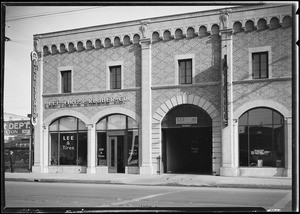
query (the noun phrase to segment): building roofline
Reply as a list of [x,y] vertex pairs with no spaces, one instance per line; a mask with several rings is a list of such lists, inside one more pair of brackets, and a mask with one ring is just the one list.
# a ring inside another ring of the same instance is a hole
[[[255,4],[251,3],[251,5],[247,4],[247,6],[241,6],[226,8],[217,9],[209,10],[194,12],[186,13],[171,15],[163,16],[148,18],[141,19],[129,21],[119,22],[107,24],[91,26],[87,27],[70,29],[68,30],[57,31],[45,33],[37,34],[33,35],[33,37],[38,39],[41,38],[47,38],[66,35],[71,34],[76,34],[85,32],[103,30],[113,28],[125,27],[139,25],[145,22],[150,23],[154,23],[167,21],[181,19],[196,17],[206,16],[219,14],[220,12],[225,11],[232,13],[245,11],[250,10],[266,8],[288,6],[292,4],[284,3],[274,3],[270,4],[260,3]],[[241,3],[236,5],[242,5]]]

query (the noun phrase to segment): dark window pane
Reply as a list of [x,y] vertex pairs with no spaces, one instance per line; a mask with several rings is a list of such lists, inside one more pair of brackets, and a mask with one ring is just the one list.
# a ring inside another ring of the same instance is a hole
[[249,165],[248,160],[248,135],[247,131],[248,127],[246,126],[239,126],[239,162],[240,166],[247,166]]
[[76,165],[77,153],[77,134],[75,133],[60,133],[60,165]]
[[190,59],[186,60],[182,60],[178,61],[179,65],[179,83],[182,84],[191,84],[192,82],[192,60]]
[[111,167],[114,167],[115,165],[115,142],[116,144],[115,139],[111,139],[110,142],[111,146],[110,153],[111,151],[110,158],[111,156],[110,164],[111,162]]
[[87,166],[87,133],[85,132],[81,133],[78,133],[78,152],[77,165],[82,166]]
[[274,159],[276,167],[283,167],[285,166],[284,151],[284,126],[282,125],[275,125],[274,128]]
[[63,71],[61,72],[62,80],[62,93],[70,93],[71,91],[71,71]]
[[252,126],[254,127],[249,127],[249,132],[250,152],[250,165],[253,166],[258,166],[262,164],[261,166],[273,166],[274,162],[272,159],[272,140],[273,130],[272,126]]
[[265,108],[257,108],[259,109],[254,109],[250,111],[249,112],[249,125],[259,125],[268,124],[272,124],[272,110]]
[[268,78],[268,53],[266,52],[263,52],[259,53],[253,53],[252,56],[252,66],[253,78],[255,79],[264,78]]
[[52,133],[50,134],[51,150],[50,165],[56,165],[60,164],[58,162],[58,133]]
[[128,156],[127,165],[130,166],[138,166],[139,155],[138,150],[139,150],[138,145],[138,130],[132,130],[128,132]]
[[188,84],[192,83],[192,77],[190,76],[186,76],[186,83]]
[[239,120],[238,124],[241,125],[248,125],[248,113],[244,113],[239,119]]
[[113,66],[115,67],[110,67],[110,89],[120,89],[121,87],[121,66]]
[[284,120],[283,122],[283,116],[275,111],[273,111],[274,123],[275,124],[283,124]]
[[107,148],[106,144],[107,145],[106,141],[107,137],[106,132],[98,132],[97,135],[97,140],[98,148],[97,153],[98,165],[103,166],[107,166]]
[[62,131],[71,131],[71,130],[73,131],[77,130],[77,118],[71,117],[64,117],[60,119],[59,130]]

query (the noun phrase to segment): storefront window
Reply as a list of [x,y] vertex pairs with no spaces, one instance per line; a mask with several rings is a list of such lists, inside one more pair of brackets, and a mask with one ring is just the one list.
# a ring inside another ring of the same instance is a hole
[[284,167],[284,131],[283,116],[277,112],[271,109],[265,108],[257,108],[248,111],[242,115],[239,119],[239,154],[240,166],[260,167],[264,166],[271,167]]
[[51,124],[49,128],[50,132],[50,165],[74,165],[87,166],[87,129],[84,123],[78,119],[74,117],[62,117]]
[[123,115],[112,115],[108,117],[108,122],[107,129],[112,130],[122,129],[126,129],[126,117]]
[[128,160],[127,162],[128,166],[138,166],[138,158],[139,160],[138,153],[138,143],[139,145],[138,136],[138,130],[130,130],[132,131],[128,131]]
[[98,151],[97,153],[98,163],[99,166],[106,166],[107,164],[107,155],[106,142],[107,136],[106,132],[98,132],[97,135],[98,143],[97,147]]
[[[139,146],[138,124],[134,119],[127,116],[119,114],[114,114],[101,119],[96,125],[97,137],[97,162],[98,166],[108,166],[108,161],[111,161],[111,164],[114,163],[114,150],[117,148],[117,154],[119,154],[118,159],[122,158],[125,166],[138,166],[139,153],[138,155]],[[113,143],[110,147],[108,145],[110,137],[117,137],[117,145],[116,147]],[[110,160],[107,159],[110,157]],[[109,147],[110,151],[108,151]]]

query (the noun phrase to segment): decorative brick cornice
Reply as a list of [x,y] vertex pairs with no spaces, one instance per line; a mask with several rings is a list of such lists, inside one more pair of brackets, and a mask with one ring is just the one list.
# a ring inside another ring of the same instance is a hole
[[[263,18],[267,23],[266,27],[271,25],[271,20],[273,17],[277,17],[279,23],[277,27],[281,27],[283,20],[286,16],[291,16],[291,6],[287,4],[266,4],[262,5],[254,5],[239,7],[234,7],[223,9],[197,12],[168,16],[159,17],[153,18],[105,25],[76,29],[63,31],[43,34],[34,35],[34,39],[39,39],[37,50],[38,49],[45,54],[54,54],[51,50],[52,43],[56,45],[58,52],[63,53],[68,51],[60,51],[60,44],[65,44],[66,50],[68,50],[68,45],[72,42],[74,45],[76,52],[78,42],[82,42],[84,48],[86,50],[87,42],[91,41],[91,47],[96,48],[96,40],[100,40],[102,45],[105,47],[105,41],[108,37],[112,43],[108,47],[124,45],[124,37],[130,37],[130,44],[140,43],[142,39],[152,39],[154,32],[159,34],[157,42],[164,40],[184,38],[188,36],[187,30],[192,27],[194,31],[194,37],[199,36],[215,34],[220,34],[225,28],[221,24],[222,18],[224,14],[228,14],[226,21],[226,29],[233,29],[234,24],[239,22],[241,26],[241,31],[247,28],[245,23],[249,20],[253,20],[254,26],[253,30],[257,29],[258,22]],[[177,29],[181,29],[183,34],[176,38],[175,33]],[[165,38],[164,39],[164,34],[166,31],[170,31],[171,35]],[[117,37],[120,41],[118,44],[114,44],[114,40]],[[216,31],[216,26],[220,29]],[[201,27],[202,34],[199,32]],[[190,19],[190,21],[184,20],[186,19]],[[203,33],[204,28],[206,32]],[[212,28],[214,29],[212,33]]]

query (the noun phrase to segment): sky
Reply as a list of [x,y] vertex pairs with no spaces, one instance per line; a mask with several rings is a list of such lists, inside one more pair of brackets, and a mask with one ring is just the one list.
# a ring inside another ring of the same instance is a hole
[[105,5],[101,6],[97,5],[79,6],[27,6],[26,4],[21,6],[6,6],[5,35],[10,41],[5,42],[4,93],[4,112],[24,116],[31,113],[31,73],[30,54],[33,49],[33,35],[38,34],[79,28],[107,24],[169,15],[217,9],[235,6],[236,5],[223,5],[189,6],[135,6],[109,6]]

